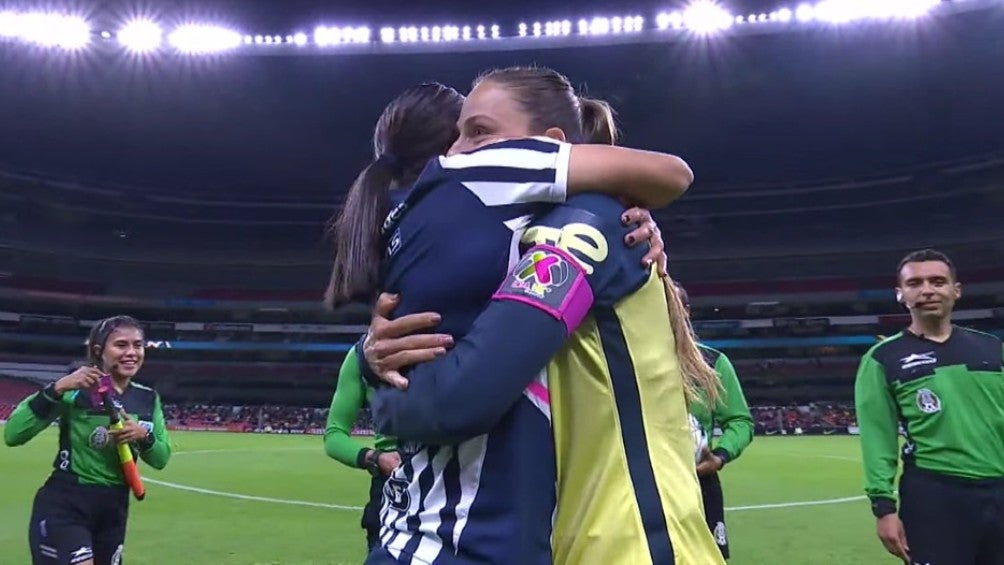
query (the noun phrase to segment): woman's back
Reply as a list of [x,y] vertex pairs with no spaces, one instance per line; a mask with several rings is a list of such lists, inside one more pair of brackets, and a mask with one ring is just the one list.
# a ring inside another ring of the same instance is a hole
[[[473,153],[433,160],[400,205],[390,215],[384,231],[388,241],[383,288],[402,297],[394,316],[436,310],[443,318],[436,330],[462,339],[489,301],[519,256],[519,237],[532,216],[564,198],[564,187],[556,184],[554,166],[532,169],[520,167],[536,154],[556,162],[561,145],[550,141],[514,140],[490,146]],[[555,473],[553,441],[547,416],[527,397],[522,397],[488,433],[454,445],[419,444],[403,436],[399,444],[403,463],[387,483],[381,544],[397,560],[407,557],[423,563],[460,562],[550,564],[550,522],[553,514]],[[377,404],[374,419],[380,416]]]
[[675,349],[663,282],[655,272],[638,269],[642,251],[621,246],[624,230],[619,220],[622,209],[612,198],[585,194],[571,199],[540,218],[524,234],[522,246],[553,245],[574,256],[589,273],[594,301],[590,313],[548,365],[547,375],[558,472],[558,510],[553,528],[554,564],[597,563],[720,563],[720,554],[703,520],[701,496],[694,469],[693,449],[681,372]]

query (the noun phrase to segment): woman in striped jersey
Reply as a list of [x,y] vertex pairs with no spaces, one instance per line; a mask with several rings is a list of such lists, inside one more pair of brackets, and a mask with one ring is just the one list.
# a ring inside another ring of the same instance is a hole
[[[573,191],[619,189],[649,205],[662,205],[681,194],[691,182],[690,170],[676,157],[610,146],[614,127],[605,104],[578,99],[563,75],[542,69],[513,69],[490,74],[482,84],[527,78],[541,86],[532,98],[548,112],[528,111],[499,91],[480,91],[489,102],[495,97],[499,111],[462,120],[461,139],[479,139],[476,149],[434,160],[372,238],[387,243],[382,288],[401,293],[397,314],[434,310],[443,314],[440,330],[463,339],[445,359],[415,368],[408,392],[380,390],[374,398],[374,414],[383,426],[399,431],[403,464],[386,485],[381,548],[370,555],[370,562],[443,563],[550,563],[555,496],[555,460],[546,383],[532,382],[553,352],[536,363],[541,351],[556,349],[563,340],[550,331],[560,324],[563,337],[581,321],[583,295],[571,295],[563,283],[575,283],[579,293],[589,292],[580,268],[560,257],[542,257],[542,266],[559,268],[551,277],[532,262],[520,269],[537,272],[537,284],[526,289],[561,300],[547,308],[561,320],[540,318],[540,305],[525,308],[529,295],[491,301],[492,292],[518,257],[520,236],[533,215],[544,213]],[[504,356],[472,346],[503,331],[509,341],[526,344],[533,371],[509,348]],[[642,264],[641,251],[626,255],[615,242],[617,267],[637,279],[650,273]],[[459,383],[447,370],[457,364],[464,375],[483,371],[483,378]],[[351,279],[352,270],[336,263],[336,278]],[[543,327],[542,343],[525,343],[525,338]],[[353,222],[353,209],[345,209],[342,226]],[[350,243],[361,249],[374,248],[363,238]],[[447,369],[424,379],[423,369]],[[601,139],[606,145],[570,145]],[[469,329],[476,317],[483,331]],[[612,271],[604,268],[603,278],[611,279]],[[619,238],[626,235],[617,220]],[[602,200],[607,212],[611,201]]]

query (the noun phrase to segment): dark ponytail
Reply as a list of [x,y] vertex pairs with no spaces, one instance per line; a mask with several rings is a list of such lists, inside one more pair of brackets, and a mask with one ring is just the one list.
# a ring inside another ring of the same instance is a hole
[[324,300],[328,306],[334,308],[353,301],[366,301],[370,299],[378,283],[380,262],[382,257],[382,238],[380,227],[390,208],[390,189],[394,179],[394,172],[379,159],[369,165],[359,174],[348,193],[342,212],[332,224],[331,231],[335,241],[336,258]]
[[615,145],[618,139],[618,132],[614,117],[614,112],[610,104],[603,100],[578,97],[581,111],[581,119],[583,134],[588,143]]
[[330,233],[334,236],[336,252],[333,269],[324,299],[326,306],[334,308],[356,301],[369,302],[379,290],[380,267],[385,245],[380,228],[391,209],[390,190],[409,186],[414,183],[429,160],[446,152],[458,136],[457,125],[464,98],[453,89],[437,83],[426,83],[407,90],[386,106],[375,127],[373,142],[376,159],[359,174],[349,191],[341,213],[331,224]]

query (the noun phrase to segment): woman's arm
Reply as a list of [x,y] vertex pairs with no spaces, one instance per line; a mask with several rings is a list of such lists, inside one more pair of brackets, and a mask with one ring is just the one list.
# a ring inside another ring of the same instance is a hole
[[354,348],[349,351],[341,365],[335,391],[332,398],[324,436],[324,446],[326,454],[330,457],[349,467],[362,468],[368,448],[351,438],[352,427],[365,400],[365,386],[359,371],[357,358]]
[[53,396],[52,385],[28,397],[19,404],[12,413],[4,427],[4,441],[7,446],[15,447],[25,444],[50,425],[60,414],[62,410],[62,402]]
[[165,419],[159,394],[155,394],[153,417],[153,428],[152,433],[148,435],[147,441],[137,445],[139,454],[142,460],[152,467],[159,470],[165,468],[171,456],[171,447]]
[[667,205],[684,194],[694,180],[694,175],[688,164],[680,158],[669,154],[607,145],[572,145],[568,167],[568,193],[589,192],[600,192],[627,199],[632,204],[652,208],[659,208]]

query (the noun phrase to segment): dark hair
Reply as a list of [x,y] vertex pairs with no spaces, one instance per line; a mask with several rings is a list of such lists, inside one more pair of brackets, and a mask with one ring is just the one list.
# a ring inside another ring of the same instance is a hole
[[430,159],[445,153],[458,137],[457,123],[464,99],[457,91],[438,83],[426,83],[405,90],[386,106],[374,129],[373,142],[375,158],[359,175],[351,187],[340,215],[330,223],[335,240],[336,252],[333,269],[324,300],[328,307],[333,308],[350,302],[371,300],[377,289],[384,244],[380,228],[390,209],[389,190],[409,186],[415,182]]
[[907,254],[900,262],[896,272],[897,282],[900,282],[902,270],[907,263],[936,261],[944,263],[949,269],[951,277],[953,281],[957,280],[957,273],[954,265],[947,255],[939,251],[930,248],[913,251]]
[[617,130],[611,106],[606,101],[579,97],[568,79],[563,75],[549,68],[531,67],[511,67],[489,71],[479,76],[474,83],[474,87],[487,80],[510,89],[514,98],[525,113],[529,115],[531,128],[535,134],[541,134],[551,127],[560,128],[565,134],[567,142],[574,143],[616,144]]
[[142,326],[139,321],[129,316],[120,315],[104,319],[97,322],[90,330],[86,344],[88,361],[92,364],[96,365],[100,368],[102,363],[101,358],[108,339],[115,330],[123,328],[135,328],[144,333]]

